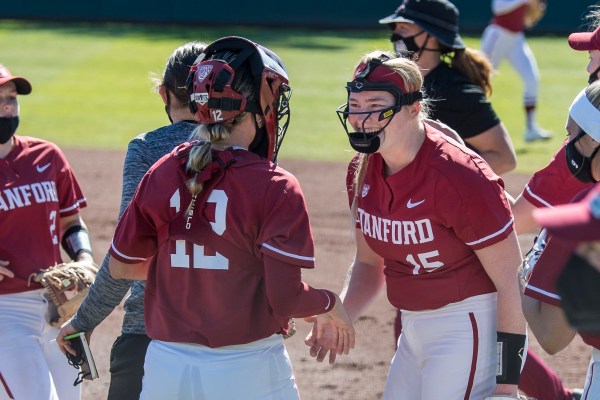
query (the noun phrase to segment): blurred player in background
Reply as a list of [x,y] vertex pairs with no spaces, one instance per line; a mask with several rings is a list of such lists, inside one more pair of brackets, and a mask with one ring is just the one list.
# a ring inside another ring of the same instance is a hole
[[[108,400],[129,400],[138,399],[141,391],[144,359],[150,339],[147,335],[144,320],[144,298],[145,280],[118,280],[111,277],[108,267],[109,254],[107,254],[94,283],[77,313],[68,324],[64,325],[57,336],[57,342],[63,352],[69,350],[68,343],[62,338],[72,333],[82,331],[90,334],[120,303],[131,288],[131,292],[124,305],[125,314],[122,327],[122,334],[116,340],[111,348],[110,366],[111,378],[108,394]],[[189,139],[197,125],[188,106],[189,100],[186,87],[186,82],[190,67],[205,48],[205,43],[189,42],[175,49],[167,61],[162,77],[155,82],[155,87],[165,106],[165,112],[171,124],[146,133],[140,134],[129,143],[124,163],[123,174],[123,185],[119,218],[124,212],[145,172],[160,158],[171,151],[175,147]]]
[[151,342],[146,355],[141,399],[199,398],[220,399],[300,399],[283,339],[290,331],[289,318],[317,316],[319,323],[335,332],[329,347],[346,354],[354,345],[354,330],[338,296],[327,290],[313,288],[301,281],[301,269],[315,267],[313,238],[302,191],[295,177],[274,164],[289,121],[291,90],[284,65],[273,52],[244,38],[226,37],[209,45],[194,67],[190,81],[191,106],[199,123],[201,141],[181,145],[149,170],[118,224],[110,251],[110,271],[115,278],[146,279],[145,322]]
[[72,260],[93,262],[91,245],[86,227],[80,215],[80,209],[87,205],[74,173],[61,150],[54,144],[40,139],[15,134],[19,124],[19,108],[18,95],[28,95],[32,90],[31,84],[24,78],[12,75],[6,67],[0,65],[0,188],[0,300],[0,398],[68,400],[80,399],[81,386],[73,386],[78,374],[52,341],[59,330],[48,323],[48,303],[41,285],[32,278],[39,270],[62,262],[60,245]]
[[[549,139],[553,134],[541,128],[536,121],[536,109],[539,95],[540,75],[535,56],[527,44],[524,31],[537,23],[545,10],[545,1],[539,0],[492,0],[492,9],[494,16],[491,22],[482,33],[481,47],[496,70],[503,60],[507,59],[521,78],[524,86],[523,100],[526,119],[526,127],[524,138],[526,142]],[[528,18],[534,11],[537,11],[535,16]]]

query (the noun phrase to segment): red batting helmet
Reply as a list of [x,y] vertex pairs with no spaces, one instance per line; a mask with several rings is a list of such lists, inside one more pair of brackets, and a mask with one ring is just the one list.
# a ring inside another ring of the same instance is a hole
[[[238,115],[247,112],[261,115],[265,124],[262,130],[258,129],[256,142],[264,143],[255,148],[251,145],[251,150],[272,161],[276,161],[277,154],[289,122],[289,99],[291,95],[286,69],[279,57],[269,49],[242,37],[225,37],[210,44],[198,58],[190,71],[188,82],[188,88],[190,95],[190,109],[194,113],[196,121],[202,124],[213,124],[229,121]],[[244,95],[240,89],[251,81],[251,95]],[[279,121],[285,118],[283,124]]]

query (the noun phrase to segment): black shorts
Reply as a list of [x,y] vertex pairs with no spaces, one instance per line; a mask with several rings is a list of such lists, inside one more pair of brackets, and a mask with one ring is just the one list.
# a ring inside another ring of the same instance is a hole
[[151,339],[147,335],[139,334],[123,334],[114,341],[111,351],[110,360],[110,368],[111,378],[107,400],[138,400],[142,389],[142,380],[144,373],[144,364],[146,352]]

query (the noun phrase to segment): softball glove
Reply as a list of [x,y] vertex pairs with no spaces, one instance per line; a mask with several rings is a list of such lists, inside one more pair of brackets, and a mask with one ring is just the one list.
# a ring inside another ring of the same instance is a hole
[[33,276],[33,280],[42,284],[46,290],[46,297],[49,301],[48,318],[48,322],[55,327],[59,328],[74,315],[85,297],[95,279],[99,267],[93,263],[77,261],[51,266],[42,270]]

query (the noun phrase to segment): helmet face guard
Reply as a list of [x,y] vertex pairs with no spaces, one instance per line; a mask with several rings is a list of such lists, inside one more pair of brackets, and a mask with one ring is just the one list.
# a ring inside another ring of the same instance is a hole
[[208,60],[195,65],[191,68],[190,73],[194,73],[193,91],[190,97],[192,106],[195,111],[196,120],[201,123],[206,124],[212,124],[230,120],[244,111],[251,111],[255,113],[260,111],[255,104],[247,104],[246,98],[232,89],[231,86],[235,73],[231,67],[224,60]]
[[[202,124],[210,124],[227,122],[246,111],[261,116],[264,123],[264,129],[257,129],[257,136],[266,134],[268,141],[268,148],[256,153],[274,162],[288,126],[290,117],[289,100],[291,96],[291,89],[288,84],[287,72],[282,62],[274,52],[245,38],[237,37],[226,37],[211,43],[198,58],[188,77],[188,89],[190,96],[190,110],[194,113],[196,121]],[[247,70],[252,79],[253,100],[248,98],[232,88],[236,73],[242,68]]]
[[[378,150],[380,141],[379,136],[391,122],[394,115],[398,113],[404,105],[409,105],[422,99],[422,93],[418,91],[407,93],[402,80],[396,72],[382,65],[389,57],[382,54],[380,57],[370,60],[368,64],[362,64],[357,68],[353,81],[347,82],[346,87],[349,99],[350,94],[365,91],[385,91],[391,93],[396,99],[395,104],[384,109],[364,112],[349,112],[348,101],[337,109],[337,115],[348,136],[351,145],[355,151],[369,154]],[[382,128],[375,132],[367,133],[364,124],[373,114],[377,115],[378,121],[389,120]],[[348,118],[351,115],[363,118],[362,126],[359,132],[350,131],[348,125]]]

